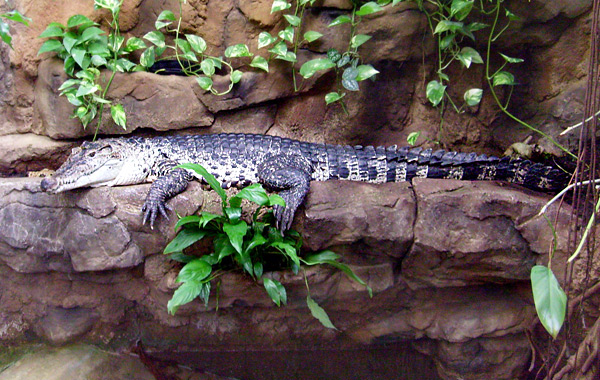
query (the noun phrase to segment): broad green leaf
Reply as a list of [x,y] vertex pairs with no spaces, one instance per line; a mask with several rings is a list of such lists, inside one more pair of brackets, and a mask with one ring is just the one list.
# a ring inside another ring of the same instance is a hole
[[176,20],[175,16],[172,11],[168,10],[163,10],[159,16],[158,16],[156,21],[155,22],[155,27],[156,29],[160,29],[171,24],[172,22]]
[[246,222],[242,221],[238,221],[240,222],[234,224],[228,223],[224,223],[223,227],[223,231],[226,233],[230,240],[231,244],[235,249],[238,253],[242,253],[243,238],[246,234],[248,230],[248,226]]
[[439,43],[439,47],[443,50],[445,50],[450,46],[451,46],[454,41],[457,35],[452,33],[445,36],[441,39]]
[[190,281],[183,283],[180,287],[176,289],[171,300],[168,301],[167,306],[168,311],[172,316],[176,313],[179,307],[190,302],[196,298],[201,293],[202,287],[202,283]]
[[178,252],[170,255],[169,258],[172,260],[184,263],[187,263],[197,258],[194,256],[186,255],[180,252]]
[[227,201],[227,196],[225,190],[221,186],[220,182],[216,180],[216,178],[203,167],[198,164],[185,163],[177,166],[178,167],[194,171],[196,173],[204,178],[204,179],[211,187],[219,195],[223,202]]
[[362,17],[371,14],[381,11],[383,9],[380,5],[375,2],[371,1],[366,3],[362,5],[358,11],[357,10],[355,14]]
[[85,83],[82,83],[77,91],[76,96],[80,97],[94,93],[99,89],[97,85],[93,85]]
[[[349,54],[343,54],[339,60],[337,60],[336,64],[338,68],[341,68],[349,63],[351,59]],[[337,58],[337,57],[338,56],[334,57]]]
[[262,277],[263,271],[263,264],[260,262],[255,262],[253,265],[253,269],[254,275],[258,278]]
[[195,78],[201,88],[207,91],[209,91],[212,87],[213,82],[211,78],[204,76],[199,76]]
[[508,85],[513,85],[515,84],[514,75],[509,72],[505,71],[501,71],[496,73],[493,77],[493,86]]
[[261,206],[265,206],[269,205],[269,197],[262,185],[257,183],[258,184],[253,184],[240,190],[231,200],[238,198],[242,199],[246,199],[257,204]]
[[360,65],[356,68],[358,72],[355,79],[358,81],[362,81],[370,78],[375,75],[379,73],[380,72],[373,67],[374,66],[368,65]]
[[445,92],[446,86],[442,84],[435,80],[428,82],[426,89],[426,95],[428,99],[434,107],[438,105],[442,100]]
[[290,42],[288,43],[293,43],[294,33],[294,29],[291,27],[286,27],[285,29],[281,30],[278,34],[278,35],[281,39]]
[[281,304],[287,304],[287,294],[285,289],[282,284],[278,281],[270,279],[265,277],[263,280],[263,284],[266,290],[270,297],[277,306],[281,306]]
[[470,47],[463,47],[457,55],[457,57],[466,68],[470,67],[471,63],[475,63],[482,64],[483,61],[479,53],[474,49]]
[[421,131],[417,131],[415,132],[411,132],[407,137],[407,143],[412,146],[413,145],[415,145],[417,140],[421,133]]
[[[225,214],[230,221],[235,222],[241,218],[242,209],[239,206],[235,205],[237,206],[228,207],[224,208],[224,210]],[[232,202],[230,203],[234,203],[236,202]]]
[[65,49],[64,48],[61,42],[57,40],[48,40],[43,43],[38,52],[38,55],[47,52],[53,52],[51,51],[57,52],[63,49]]
[[291,51],[287,51],[285,54],[281,55],[278,55],[274,58],[290,62],[296,62],[297,60],[296,54],[295,53]]
[[125,129],[127,128],[126,123],[126,115],[123,106],[120,104],[115,104],[111,106],[111,116],[115,123]]
[[[264,245],[267,241],[260,233],[255,233],[245,249],[245,251],[249,253],[250,252],[255,248],[258,246]],[[257,277],[261,277],[258,275],[257,273]]]
[[326,104],[330,104],[334,102],[339,101],[345,95],[341,95],[337,92],[331,92],[327,94],[326,93],[325,98]]
[[165,42],[165,38],[164,34],[158,31],[152,31],[147,33],[142,37],[144,38],[152,43],[156,46],[160,48],[162,48],[166,46]]
[[107,42],[98,41],[90,43],[87,47],[87,50],[89,54],[96,55],[106,58],[110,55],[110,52],[107,45]]
[[148,68],[152,66],[155,62],[155,46],[151,46],[145,50],[142,54],[140,58],[140,64],[145,67]]
[[206,212],[202,212],[201,214],[199,224],[200,222],[201,227],[205,228],[207,224],[211,221],[222,216]]
[[328,328],[338,330],[332,323],[330,319],[324,309],[320,306],[308,295],[306,301],[309,309],[312,315],[324,326]]
[[62,37],[64,34],[64,28],[59,24],[53,23],[55,24],[50,24],[40,35],[39,37],[42,38],[58,37]]
[[224,234],[221,234],[216,237],[214,242],[215,252],[218,256],[218,261],[220,261],[224,258],[233,254],[236,252],[235,248],[232,246],[228,236]]
[[199,225],[199,224],[201,220],[201,216],[197,215],[188,215],[190,216],[181,217],[177,222],[174,228],[176,230],[180,227],[185,225],[188,224],[194,224]]
[[67,22],[67,28],[72,28],[77,26],[84,27],[95,25],[97,24],[91,20],[87,17],[82,15],[75,15],[71,17],[70,17]]
[[291,4],[284,0],[274,0],[272,6],[270,14],[271,12],[271,14],[276,12],[285,10],[290,8],[291,6]]
[[288,22],[291,26],[296,27],[301,24],[301,20],[298,16],[287,14],[285,14],[284,17]]
[[285,55],[287,52],[287,45],[283,41],[278,43],[272,48],[267,51],[270,52],[279,56],[281,55]]
[[135,64],[129,60],[124,58],[119,58],[115,63],[115,67],[117,71],[122,72],[128,72],[132,70],[135,66]]
[[468,106],[474,106],[479,104],[482,98],[483,90],[478,88],[468,89],[464,94],[464,99]]
[[73,33],[71,32],[67,32],[65,36],[63,38],[63,45],[67,51],[68,52],[70,53],[72,49],[78,42],[77,36]]
[[186,264],[180,271],[177,277],[177,282],[191,282],[189,281],[199,282],[205,279],[210,275],[212,271],[212,267],[206,261],[199,259],[195,259]]
[[511,12],[507,9],[505,9],[505,13],[506,17],[508,17],[510,21],[516,21],[520,20],[520,17]]
[[282,197],[277,194],[272,194],[270,195],[269,196],[269,206],[279,205],[283,207],[285,207],[285,201]]
[[267,46],[277,41],[277,38],[270,35],[270,33],[264,31],[259,34],[258,39],[258,47],[259,49]]
[[550,269],[544,266],[536,265],[531,269],[531,279],[534,301],[537,313],[541,322],[544,327],[553,338],[556,338],[563,324],[565,316],[567,298],[556,278]]
[[337,17],[327,26],[330,27],[331,27],[347,23],[349,23],[352,21],[350,17],[346,15],[341,15]]
[[318,253],[306,256],[302,261],[307,265],[311,266],[314,265],[326,264],[330,261],[334,261],[339,260],[340,256],[334,252],[330,250],[325,250]]
[[455,32],[458,31],[462,28],[464,24],[461,22],[456,22],[445,20],[441,20],[436,26],[435,31],[434,29],[434,34],[438,34],[447,31]]
[[343,71],[342,78],[344,80],[354,80],[357,78],[358,74],[358,69],[353,67],[348,67]]
[[201,54],[207,49],[207,45],[204,39],[201,37],[194,35],[190,34],[186,34],[185,36],[191,47],[194,51]]
[[27,27],[32,20],[32,19],[23,15],[19,11],[15,10],[12,10],[8,12],[1,15],[1,17],[5,18],[5,19],[13,21],[18,22],[25,25]]
[[180,252],[206,236],[206,231],[197,229],[182,229],[176,236],[164,249],[163,254],[168,254],[176,252]]
[[157,20],[161,20],[175,21],[176,19],[176,18],[173,12],[169,10],[163,10],[159,15],[157,18]]
[[342,78],[342,86],[348,90],[351,91],[359,91],[359,86],[358,82],[354,79],[346,79]]
[[268,62],[264,57],[256,55],[250,64],[251,67],[259,68],[260,69],[266,71],[264,72],[269,72],[269,67]]
[[84,31],[78,39],[80,43],[95,39],[97,39],[100,35],[104,34],[104,31],[97,27],[90,27],[84,30]]
[[84,49],[78,48],[74,48],[71,50],[71,54],[73,58],[80,67],[84,68],[83,65],[83,61],[86,54],[86,52]]
[[136,37],[132,37],[127,40],[125,47],[126,52],[131,52],[139,49],[143,49],[147,48],[147,46],[144,41],[140,38]]
[[238,70],[234,70],[231,74],[230,79],[233,84],[235,84],[239,82],[242,78],[243,73],[242,72]]
[[81,80],[73,79],[68,79],[59,87],[58,91],[61,92],[76,85],[79,85],[80,81]]
[[520,63],[524,61],[523,59],[519,58],[515,58],[507,56],[501,53],[499,53],[504,59],[506,61],[510,63]]
[[350,44],[352,48],[357,48],[372,38],[370,35],[359,34],[352,37]]
[[306,41],[310,43],[322,37],[324,35],[316,31],[307,31],[303,36]]
[[215,74],[215,70],[214,61],[211,59],[206,59],[201,62],[200,67],[202,71],[206,76],[210,77]]
[[241,43],[231,46],[227,47],[224,53],[225,57],[231,58],[238,57],[245,57],[252,56],[252,54],[250,53],[246,44]]
[[484,23],[478,22],[474,22],[465,26],[465,29],[469,30],[470,32],[474,32],[485,28],[489,26],[489,25]]
[[451,5],[451,9],[450,16],[455,17],[458,21],[462,21],[468,16],[471,11],[473,7],[474,0],[453,0]]
[[269,245],[278,249],[294,263],[298,266],[300,266],[300,260],[297,254],[297,249],[288,243],[282,242],[274,242]]
[[302,66],[298,72],[306,79],[312,77],[317,71],[326,70],[335,67],[335,63],[331,59],[327,58],[320,58],[314,59],[306,62]]
[[76,63],[75,62],[73,58],[74,57],[68,56],[66,60],[65,58],[64,65],[64,69],[66,74],[67,72],[67,75],[72,76],[74,75],[74,71]]

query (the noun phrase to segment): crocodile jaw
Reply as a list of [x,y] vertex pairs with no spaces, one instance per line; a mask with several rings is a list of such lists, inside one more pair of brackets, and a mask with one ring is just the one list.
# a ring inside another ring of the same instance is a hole
[[79,167],[76,171],[72,170],[68,173],[63,173],[57,172],[55,176],[46,178],[42,181],[41,186],[42,190],[51,193],[57,193],[84,187],[113,186],[121,172],[123,165],[122,160],[109,160],[98,167],[92,168]]

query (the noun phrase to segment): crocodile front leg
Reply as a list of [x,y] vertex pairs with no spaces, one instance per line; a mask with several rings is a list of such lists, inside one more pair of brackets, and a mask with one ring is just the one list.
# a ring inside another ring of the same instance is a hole
[[[165,202],[174,196],[184,191],[193,177],[187,170],[179,168],[169,170],[166,174],[159,177],[153,182],[148,193],[142,209],[144,214],[143,221],[144,225],[149,219],[152,230],[155,221],[159,213],[168,220],[166,210],[172,210]],[[175,166],[174,163],[171,167]]]
[[302,203],[309,190],[311,177],[309,170],[310,166],[302,157],[294,155],[280,155],[269,157],[258,166],[258,175],[260,182],[264,184],[268,189],[275,191],[279,191],[279,195],[284,199],[286,206],[284,207],[277,205],[273,207],[276,220],[276,227],[283,233],[290,228],[293,221],[296,210]]

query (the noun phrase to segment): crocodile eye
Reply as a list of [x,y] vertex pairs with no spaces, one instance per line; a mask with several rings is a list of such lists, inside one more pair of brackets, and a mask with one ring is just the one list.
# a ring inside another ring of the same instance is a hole
[[89,153],[89,157],[94,157],[96,153],[97,152],[93,151]]

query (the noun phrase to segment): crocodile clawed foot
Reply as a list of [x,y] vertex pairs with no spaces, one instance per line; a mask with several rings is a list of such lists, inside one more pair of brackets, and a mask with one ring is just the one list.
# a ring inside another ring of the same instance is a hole
[[169,218],[166,210],[172,211],[172,208],[163,201],[159,200],[147,199],[142,207],[142,211],[144,215],[142,224],[146,224],[149,220],[151,229],[153,229],[155,220],[160,213],[163,217],[168,220]]

